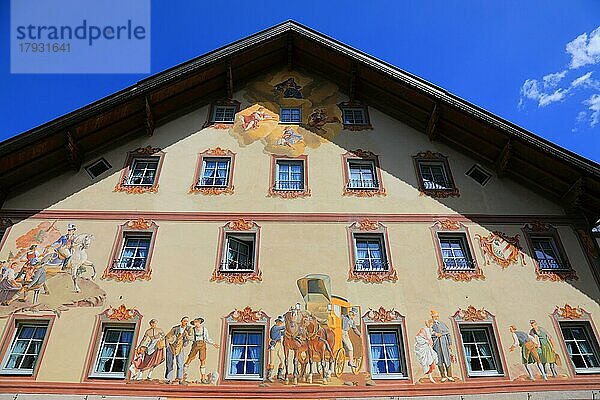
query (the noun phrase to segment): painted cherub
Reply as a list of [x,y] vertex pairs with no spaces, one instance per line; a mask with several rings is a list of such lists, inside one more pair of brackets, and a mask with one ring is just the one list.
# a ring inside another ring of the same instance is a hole
[[269,119],[275,119],[271,115],[267,114],[264,107],[259,107],[257,110],[248,115],[241,115],[240,120],[242,123],[242,127],[245,132],[249,130],[258,128],[261,121]]
[[292,147],[297,143],[303,139],[302,135],[296,132],[290,127],[285,127],[283,132],[282,137],[277,139],[276,144],[277,145]]

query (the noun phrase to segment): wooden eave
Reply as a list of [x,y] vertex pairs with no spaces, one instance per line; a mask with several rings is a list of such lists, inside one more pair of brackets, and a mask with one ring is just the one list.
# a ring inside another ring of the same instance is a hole
[[[496,171],[499,176],[507,176],[562,204],[568,212],[587,216],[591,222],[600,219],[600,165],[556,145],[452,94],[424,80],[308,28],[293,21],[288,21],[154,75],[118,92],[0,143],[0,192],[10,196],[40,181],[69,169],[77,170],[88,154],[108,148],[138,135],[152,134],[154,128],[213,101],[225,98],[234,90],[239,90],[246,83],[270,69],[286,67],[320,75],[336,84],[345,92],[436,140],[446,143]],[[567,200],[576,205],[563,204]]]

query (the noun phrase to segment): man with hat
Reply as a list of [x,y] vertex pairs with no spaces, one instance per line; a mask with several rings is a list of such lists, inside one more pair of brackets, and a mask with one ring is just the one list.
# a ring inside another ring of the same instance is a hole
[[[36,290],[43,287],[44,291],[44,294],[49,295],[50,293],[46,283],[47,278],[46,271],[43,265],[39,262],[37,258],[34,258],[29,261],[29,263],[34,270],[31,280],[27,285],[23,285],[21,290],[23,291],[23,297],[20,301],[26,301],[28,292],[31,291]],[[34,302],[36,299],[34,295]]]
[[451,350],[452,340],[449,328],[445,323],[439,320],[439,313],[435,310],[431,310],[430,315],[433,320],[433,324],[431,328],[432,333],[433,347],[438,356],[438,366],[441,376],[441,382],[454,381],[452,374],[452,360],[453,356]]
[[192,342],[192,346],[189,354],[184,364],[184,381],[187,374],[187,368],[196,356],[198,356],[200,364],[201,383],[209,383],[207,377],[205,365],[206,355],[206,343],[211,344],[215,349],[219,349],[219,345],[215,343],[209,335],[208,331],[205,326],[202,326],[204,320],[201,316],[193,320],[191,329],[189,335]]
[[281,380],[285,379],[283,375],[285,360],[283,342],[285,329],[283,316],[278,316],[275,321],[275,325],[271,327],[270,331],[269,354],[269,362],[266,381],[270,382],[274,382],[273,377],[275,361],[277,361],[278,368],[277,379]]
[[71,257],[71,250],[74,239],[75,241],[75,236],[76,226],[72,223],[68,225],[67,230],[67,234],[61,236],[58,240],[53,243],[53,246],[57,246],[56,251],[60,258],[63,258],[62,265],[62,269],[65,269],[69,262]]
[[349,331],[353,330],[356,335],[360,337],[361,335],[360,331],[357,327],[354,319],[356,315],[356,311],[355,308],[350,308],[347,314],[343,315],[342,320],[342,343],[345,349],[348,354],[348,365],[352,368],[356,368],[356,365],[354,363],[353,350],[353,346],[351,340],[349,336]]
[[165,336],[166,348],[166,363],[165,378],[167,379],[167,383],[173,383],[174,367],[174,363],[177,368],[176,382],[182,383],[184,375],[184,368],[183,364],[184,358],[183,348],[189,344],[191,330],[189,326],[189,318],[185,316],[180,319],[180,324],[171,328]]

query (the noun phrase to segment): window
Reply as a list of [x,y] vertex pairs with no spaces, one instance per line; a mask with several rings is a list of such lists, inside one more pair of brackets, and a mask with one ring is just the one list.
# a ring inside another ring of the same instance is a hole
[[158,192],[158,180],[165,153],[159,148],[154,148],[146,145],[128,153],[127,159],[120,178],[114,190],[116,192],[124,192],[132,194],[154,193]]
[[304,190],[304,164],[302,160],[276,160],[276,173],[275,190]]
[[449,271],[454,271],[473,270],[475,266],[465,239],[464,235],[460,234],[455,234],[439,233],[438,236],[443,262],[444,270]]
[[201,177],[197,183],[197,186],[202,187],[227,187],[229,182],[230,158],[222,158],[204,157],[203,160]]
[[383,186],[378,156],[369,151],[358,149],[342,155],[343,161],[344,184],[343,195],[352,195],[360,197],[372,197],[378,195],[385,196],[386,192]]
[[337,105],[342,110],[342,120],[344,129],[355,131],[373,129],[370,123],[367,106],[356,100],[352,100],[354,101],[344,102]]
[[228,233],[226,235],[226,248],[224,254],[224,258],[221,265],[221,271],[228,272],[234,272],[239,271],[246,272],[254,270],[254,258],[255,236],[254,234]]
[[302,113],[300,108],[281,108],[280,111],[280,122],[285,123],[301,123],[302,121]]
[[386,379],[398,377],[405,377],[406,373],[404,367],[404,357],[401,343],[402,343],[399,326],[393,325],[382,327],[368,327],[369,350],[371,367],[370,371],[374,379]]
[[229,351],[227,375],[227,379],[262,379],[263,374],[264,354],[263,344],[264,342],[264,331],[262,328],[258,329],[254,329],[247,327],[230,327]]
[[434,153],[429,151],[419,153],[413,157],[419,189],[423,193],[435,197],[455,197],[459,196],[459,192],[455,185],[450,169],[447,157],[439,153]]
[[151,242],[152,235],[147,233],[140,234],[138,233],[126,233],[123,242],[123,246],[120,255],[113,268],[115,269],[128,270],[145,270]]
[[121,325],[117,326],[105,325],[103,328],[93,369],[92,377],[125,378],[128,367],[135,330],[135,325]]
[[354,234],[355,248],[355,258],[356,256],[355,269],[357,272],[380,271],[385,271],[388,267],[385,255],[385,251],[383,243],[383,236],[378,234]]
[[600,373],[600,352],[598,344],[593,334],[590,324],[586,321],[569,322],[561,321],[559,324],[567,351],[576,373]]
[[343,120],[343,124],[348,125],[362,125],[366,123],[365,110],[362,108],[344,108],[342,110]]
[[347,185],[349,189],[378,189],[378,184],[375,172],[375,166],[373,160],[349,160],[348,163],[349,179]]
[[466,175],[470,177],[482,186],[483,186],[488,182],[491,177],[491,174],[486,171],[478,165],[473,165],[466,173]]
[[235,115],[237,111],[237,107],[234,105],[227,106],[223,105],[217,105],[213,107],[212,122],[230,123],[234,122]]
[[502,375],[502,371],[499,360],[493,332],[490,326],[486,325],[472,325],[460,324],[459,326],[463,350],[466,364],[469,376],[494,375]]
[[17,322],[15,331],[2,366],[2,373],[20,375],[33,375],[41,354],[48,330],[48,321],[30,321],[25,322]]
[[154,185],[159,162],[158,157],[152,157],[150,158],[136,158],[132,161],[130,174],[126,179],[126,185],[131,186],[150,186]]
[[103,158],[102,158],[85,167],[86,170],[92,179],[94,179],[112,168],[112,166]]
[[534,251],[534,256],[539,265],[540,270],[558,270],[565,269],[562,262],[556,245],[552,237],[540,237],[532,236],[531,241]]

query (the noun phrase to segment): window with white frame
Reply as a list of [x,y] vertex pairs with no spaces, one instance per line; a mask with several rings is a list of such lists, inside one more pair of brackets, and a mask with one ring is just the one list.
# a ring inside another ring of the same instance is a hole
[[2,365],[2,373],[6,374],[23,375],[33,375],[36,366],[38,362],[48,329],[48,321],[37,321],[33,322],[25,321],[23,322],[17,322],[16,328],[8,350]]
[[125,185],[130,186],[150,186],[154,185],[160,158],[158,157],[139,158],[135,157],[131,162],[129,169],[129,176],[125,180]]
[[235,118],[235,114],[237,109],[237,106],[214,105],[213,109],[212,122],[223,123],[233,123]]
[[388,379],[393,378],[406,377],[406,373],[402,342],[401,328],[397,325],[388,325],[384,326],[370,326],[367,328],[370,360],[371,365],[370,369],[373,379]]
[[301,123],[302,121],[302,113],[300,108],[281,108],[280,111],[280,122],[285,123]]
[[276,176],[274,188],[276,190],[304,190],[304,162],[301,160],[294,160],[278,159],[276,162],[276,170],[275,172]]
[[121,251],[119,257],[115,262],[112,269],[125,270],[143,271],[146,267],[148,257],[152,239],[152,233],[125,232],[123,238]]
[[135,329],[135,325],[103,325],[102,331],[93,369],[91,376],[94,377],[119,378],[125,378],[129,364]]
[[451,184],[446,171],[444,163],[426,162],[418,162],[420,176],[422,180],[423,186],[425,190],[438,189],[452,189],[453,185]]
[[438,237],[443,263],[444,271],[458,271],[471,270],[475,269],[475,264],[472,257],[467,243],[466,236],[463,234],[438,233]]
[[459,324],[459,328],[461,336],[464,356],[469,376],[487,376],[502,375],[502,370],[494,335],[491,325],[481,325]]
[[600,350],[592,329],[589,323],[585,321],[575,321],[571,322],[565,321],[560,321],[559,324],[566,347],[573,366],[576,373],[600,373]]
[[534,256],[539,265],[539,270],[560,270],[567,269],[561,259],[560,254],[553,237],[547,236],[535,236],[531,235],[531,243],[534,250]]
[[353,234],[355,255],[355,271],[360,272],[371,272],[384,271],[388,269],[388,263],[387,261],[383,234]]
[[368,123],[365,112],[365,108],[342,108],[343,124],[348,125],[363,125]]
[[201,175],[197,183],[197,187],[227,187],[229,183],[229,179],[231,159],[229,158],[204,157],[202,160],[202,168]]
[[347,186],[350,189],[378,189],[379,185],[377,179],[375,164],[373,160],[348,160],[347,164],[348,172],[349,172]]
[[256,237],[254,233],[228,233],[225,234],[225,246],[223,254],[224,256],[221,265],[221,271],[226,272],[246,272],[253,271],[255,267],[255,251]]
[[244,327],[230,326],[229,343],[229,352],[227,374],[226,379],[239,379],[258,380],[262,379],[263,374],[264,356],[264,329],[261,327],[255,327],[243,326]]

